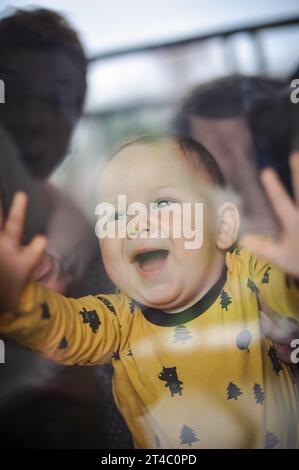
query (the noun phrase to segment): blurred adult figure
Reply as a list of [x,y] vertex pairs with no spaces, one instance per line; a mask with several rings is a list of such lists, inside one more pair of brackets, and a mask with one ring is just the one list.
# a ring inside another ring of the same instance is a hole
[[21,189],[26,191],[29,195],[28,221],[25,232],[25,242],[38,232],[46,233],[49,241],[48,253],[37,273],[37,277],[58,290],[65,291],[72,281],[76,281],[82,275],[92,257],[92,230],[83,214],[78,210],[68,197],[48,182],[49,176],[67,155],[70,139],[75,126],[81,116],[86,90],[86,81],[87,61],[80,41],[76,32],[63,17],[56,12],[44,9],[18,10],[0,20],[0,77],[5,85],[5,103],[0,105],[0,132],[1,152],[0,175],[0,197],[5,214],[15,192]]
[[217,79],[199,86],[188,95],[180,107],[174,120],[174,127],[177,133],[189,136],[201,141],[215,156],[224,174],[226,181],[241,198],[245,220],[244,230],[258,232],[275,237],[277,230],[277,224],[263,189],[259,181],[259,171],[266,166],[273,166],[279,174],[287,188],[291,191],[290,177],[288,158],[292,148],[293,120],[290,105],[290,86],[283,81],[265,78],[234,75]]

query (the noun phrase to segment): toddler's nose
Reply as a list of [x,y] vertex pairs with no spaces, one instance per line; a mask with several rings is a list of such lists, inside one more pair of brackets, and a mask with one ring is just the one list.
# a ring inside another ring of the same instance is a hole
[[128,223],[127,228],[127,235],[129,239],[134,238],[138,238],[143,236],[147,236],[150,231],[149,225],[146,223],[138,221],[137,223],[132,224]]

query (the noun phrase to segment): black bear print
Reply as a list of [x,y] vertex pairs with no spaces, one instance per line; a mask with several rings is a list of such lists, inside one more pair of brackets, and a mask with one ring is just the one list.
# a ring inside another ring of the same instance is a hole
[[176,372],[176,367],[171,367],[169,368],[163,367],[162,371],[158,374],[158,378],[163,381],[166,381],[165,387],[169,387],[170,392],[172,397],[176,394],[182,395],[182,393],[183,387],[180,386],[184,383],[178,379],[177,370]]
[[83,323],[85,323],[89,324],[90,328],[92,329],[93,333],[96,333],[101,323],[98,315],[96,311],[95,310],[87,311],[84,307],[80,312],[81,316],[82,314]]

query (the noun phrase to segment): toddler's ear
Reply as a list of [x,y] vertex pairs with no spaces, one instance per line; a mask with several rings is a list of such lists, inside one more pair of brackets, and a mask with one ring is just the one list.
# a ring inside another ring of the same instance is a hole
[[240,216],[239,212],[237,208],[233,203],[229,202],[225,202],[218,208],[217,215],[218,223],[217,227],[216,240],[217,247],[222,250],[226,250],[235,243],[238,237],[240,224]]

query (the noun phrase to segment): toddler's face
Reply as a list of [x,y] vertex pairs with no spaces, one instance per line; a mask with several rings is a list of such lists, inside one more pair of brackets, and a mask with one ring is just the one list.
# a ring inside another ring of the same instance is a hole
[[[177,309],[193,301],[211,281],[219,251],[216,247],[214,226],[207,199],[203,197],[207,181],[204,175],[199,175],[189,162],[180,155],[180,150],[174,142],[169,140],[158,144],[133,144],[120,151],[108,164],[101,175],[98,186],[99,200],[111,203],[116,207],[118,195],[125,195],[127,205],[138,202],[149,207],[149,203],[156,203],[154,211],[147,218],[140,216],[138,220],[140,223],[128,229],[126,238],[106,238],[99,240],[105,268],[112,281],[123,291],[138,302],[151,307],[166,310]],[[173,227],[178,223],[185,223],[180,214],[172,215],[171,208],[174,203],[191,203],[192,209],[191,226],[195,229],[194,203],[203,203],[203,228],[203,242],[200,248],[186,249],[186,237],[175,238]],[[161,233],[167,233],[165,212],[169,212],[171,222],[167,238],[141,237],[149,231],[150,224]],[[116,224],[117,219],[129,227],[129,219],[123,214],[116,214],[108,224]]]

